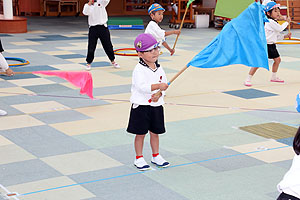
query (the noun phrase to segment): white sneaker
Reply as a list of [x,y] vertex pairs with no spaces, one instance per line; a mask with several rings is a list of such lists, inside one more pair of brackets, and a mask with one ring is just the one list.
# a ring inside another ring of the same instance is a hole
[[86,64],[86,70],[89,71],[91,70],[91,64]]
[[143,157],[139,158],[134,161],[134,165],[140,170],[142,171],[151,169],[149,165],[147,163]]
[[7,112],[3,110],[0,110],[0,116],[4,116],[7,115]]
[[114,68],[119,69],[120,67],[120,65],[115,62],[113,63],[112,64]]
[[159,167],[163,167],[164,168],[169,166],[171,164],[165,160],[161,155],[157,155],[156,157],[152,157],[151,162],[157,166]]
[[252,86],[252,84],[250,80],[246,80],[244,83],[245,86],[250,87]]

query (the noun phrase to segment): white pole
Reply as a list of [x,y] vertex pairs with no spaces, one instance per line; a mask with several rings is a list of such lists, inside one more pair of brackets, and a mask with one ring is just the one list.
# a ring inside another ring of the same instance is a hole
[[3,0],[3,6],[4,18],[7,19],[13,19],[13,9],[12,0]]

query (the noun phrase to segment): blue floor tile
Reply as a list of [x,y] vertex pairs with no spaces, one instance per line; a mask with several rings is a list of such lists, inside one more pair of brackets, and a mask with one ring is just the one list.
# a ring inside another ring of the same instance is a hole
[[111,86],[98,88],[94,88],[93,92],[95,96],[106,95],[117,94],[126,93],[130,93],[131,89],[131,85],[120,85],[116,86]]
[[[248,156],[246,155],[239,155],[241,153],[229,149],[225,149],[224,148],[220,149],[204,152],[189,154],[182,157],[184,157],[194,162],[202,161],[209,159],[209,161],[207,162],[201,162],[197,163],[197,164],[205,167],[216,172],[220,172],[233,170],[237,169],[246,168],[252,166],[262,165],[265,164],[264,162]],[[237,155],[239,156],[231,156],[233,155]],[[218,158],[222,158],[223,159],[218,159]]]
[[267,92],[261,90],[253,89],[244,89],[242,90],[238,90],[228,91],[224,92],[224,93],[235,96],[246,99],[250,99],[266,97],[275,96],[279,95],[278,94]]
[[62,176],[63,175],[42,161],[38,159],[32,159],[34,160],[29,160],[21,162],[17,162],[8,164],[0,165],[0,176],[1,184],[5,186],[5,187],[24,183],[36,181]]
[[284,144],[291,146],[293,146],[293,143],[294,137],[289,137],[291,138],[286,138],[278,139],[277,141]]
[[70,88],[63,85],[57,84],[46,84],[44,85],[27,86],[22,87],[24,88],[31,91],[35,93],[39,93],[52,92],[61,91],[74,90]]
[[[91,64],[92,68],[95,67],[112,67],[112,64],[109,62],[101,61],[103,62],[94,62]],[[86,63],[85,63],[81,63],[79,64],[86,65]]]
[[[105,199],[137,199],[150,200],[161,199],[184,200],[188,199],[172,190],[151,179],[147,177],[142,174],[138,174],[130,176],[126,176],[115,179],[110,179],[89,184],[80,185],[85,188],[94,194],[98,197]],[[96,171],[78,174],[70,176],[69,177],[78,183],[83,182],[121,176],[123,175],[137,173],[136,169],[123,166],[122,167],[118,167]]]
[[21,147],[35,156],[39,158],[58,155],[77,152],[84,151],[92,149],[91,148],[77,140],[64,134],[53,128],[49,126],[45,125],[43,126],[39,126],[22,128],[0,131],[0,135],[2,135],[17,145]]
[[86,56],[79,54],[68,54],[66,55],[55,55],[56,57],[64,59],[68,59],[79,58],[85,58]]
[[45,113],[34,114],[30,115],[41,121],[47,124],[61,123],[66,122],[82,120],[91,119],[91,118],[85,115],[73,110],[66,110],[64,111],[49,112]]

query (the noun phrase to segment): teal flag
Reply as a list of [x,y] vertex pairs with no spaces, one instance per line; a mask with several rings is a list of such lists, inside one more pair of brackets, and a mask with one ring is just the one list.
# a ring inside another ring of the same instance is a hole
[[187,7],[189,7],[192,2],[196,0],[189,0],[187,4]]
[[251,67],[261,67],[269,69],[268,63],[267,46],[264,27],[264,22],[268,21],[263,11],[262,5],[257,2],[251,4],[247,9],[236,18],[226,24],[220,33],[210,43],[187,64],[187,67],[192,66],[202,68],[210,68],[221,67],[236,64],[242,64]]

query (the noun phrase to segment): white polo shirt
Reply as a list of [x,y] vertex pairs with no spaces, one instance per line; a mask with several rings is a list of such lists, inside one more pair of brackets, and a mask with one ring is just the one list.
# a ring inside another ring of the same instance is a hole
[[279,192],[283,192],[290,195],[300,198],[300,157],[299,155],[295,155],[293,160],[292,165],[290,169],[285,175],[283,179],[277,186],[277,188]]
[[150,21],[145,30],[145,33],[148,33],[152,35],[157,41],[157,42],[161,43],[158,45],[161,45],[164,41],[165,43],[165,31],[159,27],[159,25],[154,21]]
[[288,22],[285,22],[281,25],[274,20],[273,19],[269,19],[269,22],[266,22],[264,28],[265,28],[265,32],[266,36],[267,44],[274,44],[278,41],[276,40],[282,40],[284,37],[284,35],[280,33],[288,26]]
[[149,99],[151,99],[151,95],[154,94],[160,90],[151,91],[151,86],[152,84],[163,83],[167,83],[167,81],[165,73],[162,67],[157,63],[156,64],[157,69],[153,70],[141,59],[140,60],[140,61],[136,66],[133,72],[132,77],[131,95],[130,102],[134,104],[141,105],[159,106],[164,104],[164,99],[163,99],[165,92],[163,91],[161,96],[157,102],[149,102]]
[[89,26],[104,25],[107,27],[108,16],[105,7],[109,4],[110,0],[96,0],[98,1],[93,4],[95,5],[88,5],[88,3],[85,4],[83,10],[83,14],[88,16],[88,22]]

